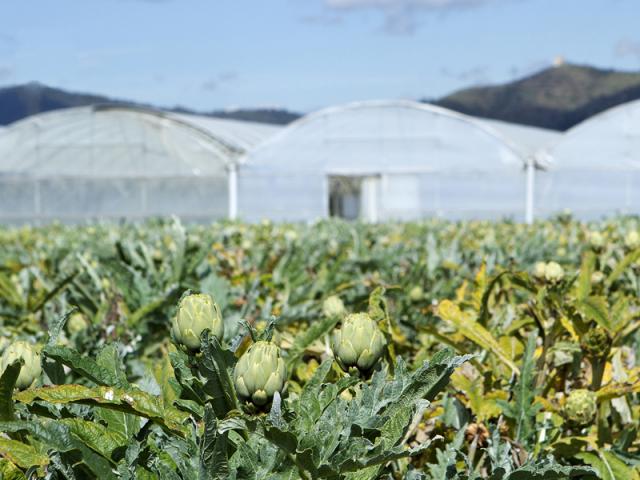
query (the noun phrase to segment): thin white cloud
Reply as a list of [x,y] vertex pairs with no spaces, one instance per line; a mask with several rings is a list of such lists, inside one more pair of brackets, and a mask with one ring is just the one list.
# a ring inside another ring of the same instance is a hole
[[342,13],[368,10],[381,12],[384,17],[382,28],[386,33],[403,35],[412,33],[420,26],[420,17],[422,13],[478,7],[493,3],[497,3],[503,0],[324,0],[324,6],[332,11]]
[[0,65],[0,81],[5,81],[11,78],[14,74],[14,69],[11,67],[7,65]]
[[333,14],[326,13],[322,14],[306,15],[301,17],[300,19],[303,23],[319,25],[327,26],[338,25],[342,23],[343,19],[341,15]]
[[453,71],[447,68],[441,69],[441,73],[446,77],[451,78],[468,85],[477,86],[487,84],[491,82],[490,67],[487,65],[480,65],[461,71]]
[[238,73],[233,71],[225,71],[227,72],[222,72],[206,80],[202,83],[201,88],[205,91],[212,92],[217,90],[224,85],[229,84],[235,82],[238,78]]
[[634,57],[640,61],[640,41],[636,41],[630,38],[626,37],[619,40],[616,44],[614,48],[614,52],[616,56],[621,57]]
[[344,9],[357,8],[416,8],[437,9],[475,6],[489,3],[496,0],[325,0],[326,5],[333,8],[340,8]]

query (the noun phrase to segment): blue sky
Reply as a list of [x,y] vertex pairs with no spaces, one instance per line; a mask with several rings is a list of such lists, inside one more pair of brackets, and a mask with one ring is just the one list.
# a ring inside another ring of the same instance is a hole
[[277,106],[302,111],[354,100],[389,98],[434,98],[466,86],[507,81],[546,67],[559,55],[571,62],[640,72],[640,0],[49,0],[2,0],[0,7],[0,86],[35,81],[68,89],[91,92],[167,106],[182,105],[200,110],[224,108]]

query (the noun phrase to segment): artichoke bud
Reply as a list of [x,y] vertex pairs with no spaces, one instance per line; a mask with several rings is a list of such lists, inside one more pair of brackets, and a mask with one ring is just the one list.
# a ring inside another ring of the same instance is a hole
[[588,234],[588,240],[590,245],[595,251],[599,251],[604,247],[605,241],[604,237],[599,231],[593,231]]
[[15,385],[20,390],[24,390],[30,387],[40,376],[42,371],[40,354],[32,345],[27,342],[21,341],[16,341],[7,347],[0,360],[0,372],[3,373],[9,365],[20,359],[24,361]]
[[611,347],[611,340],[605,329],[597,326],[596,328],[590,329],[584,336],[581,343],[581,346],[585,354],[591,358],[603,358],[607,356]]
[[337,295],[332,295],[325,299],[323,303],[322,309],[325,316],[330,318],[337,317],[342,317],[346,314],[346,310],[343,302]]
[[636,249],[640,244],[640,236],[637,231],[633,230],[635,231],[630,231],[625,237],[624,242],[626,247],[630,250]]
[[591,278],[590,280],[592,285],[598,285],[604,282],[605,278],[605,274],[601,271],[596,271],[592,273]]
[[544,262],[540,261],[535,263],[533,270],[533,276],[538,279],[543,280],[545,279],[546,263]]
[[597,400],[596,395],[594,392],[584,389],[579,389],[571,392],[568,397],[562,411],[564,416],[568,422],[577,426],[586,426],[592,423],[597,413]]
[[553,261],[546,264],[545,269],[545,279],[550,283],[555,283],[559,282],[563,279],[564,275],[564,270],[561,265]]
[[194,351],[199,350],[201,346],[200,336],[204,330],[209,329],[213,335],[222,341],[224,333],[224,325],[219,308],[210,295],[206,294],[191,294],[182,298],[179,304],[176,315],[172,320],[171,331],[176,342],[189,350]]
[[66,324],[67,330],[69,334],[74,335],[79,333],[87,328],[89,324],[85,317],[82,313],[76,312],[70,316]]
[[385,337],[374,320],[366,313],[349,314],[344,321],[341,328],[334,331],[332,342],[332,349],[337,362],[344,371],[348,372],[355,368],[362,373],[367,373],[372,369],[385,352],[386,342]]
[[414,286],[409,292],[409,299],[413,302],[417,302],[421,301],[424,297],[424,292],[422,287],[420,286]]
[[234,370],[234,382],[237,393],[243,400],[250,401],[257,406],[263,406],[272,400],[276,392],[282,393],[287,379],[286,367],[279,347],[273,343],[265,341],[259,341],[250,346],[238,361]]

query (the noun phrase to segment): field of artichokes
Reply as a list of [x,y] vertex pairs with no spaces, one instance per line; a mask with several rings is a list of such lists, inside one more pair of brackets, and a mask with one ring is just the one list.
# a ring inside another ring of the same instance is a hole
[[418,223],[367,225],[330,221],[307,225],[221,223],[209,226],[185,226],[170,220],[141,224],[25,227],[0,230],[0,471],[1,479],[349,479],[636,479],[640,478],[640,330],[640,220],[626,217],[587,225],[565,215],[530,226],[513,223],[427,221]]

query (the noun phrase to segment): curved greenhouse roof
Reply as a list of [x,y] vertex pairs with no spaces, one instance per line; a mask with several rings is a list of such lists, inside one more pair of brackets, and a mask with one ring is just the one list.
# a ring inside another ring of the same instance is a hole
[[276,132],[279,128],[253,123],[162,112],[126,107],[101,105],[66,109],[36,115],[10,125],[0,136],[0,173],[19,174],[42,177],[58,176],[115,177],[167,177],[201,175],[220,175],[228,164]]
[[74,221],[90,218],[133,218],[175,214],[187,218],[207,220],[228,216],[230,206],[229,167],[235,164],[241,155],[278,131],[277,127],[245,122],[160,112],[128,107],[102,105],[54,111],[34,116],[13,124],[0,133],[0,219],[8,220],[55,219]]
[[551,159],[548,172],[540,182],[538,203],[540,211],[544,213],[551,213],[568,208],[582,218],[591,218],[614,213],[640,213],[640,100],[617,106],[590,118],[567,131],[550,150]]
[[[522,216],[525,198],[524,170],[527,159],[526,149],[519,147],[499,131],[477,119],[431,105],[405,101],[374,101],[354,103],[326,109],[306,116],[292,124],[248,154],[239,179],[239,215],[246,219],[271,218],[293,220],[308,220],[333,214],[330,199],[334,177],[345,177],[361,184],[351,202],[359,203],[360,218],[401,219],[435,215],[455,217],[483,217]],[[373,207],[376,213],[368,212]]]
[[474,117],[479,121],[499,132],[513,143],[519,151],[528,156],[537,157],[546,157],[548,149],[554,145],[564,134],[559,131],[525,125],[511,123],[498,120]]

